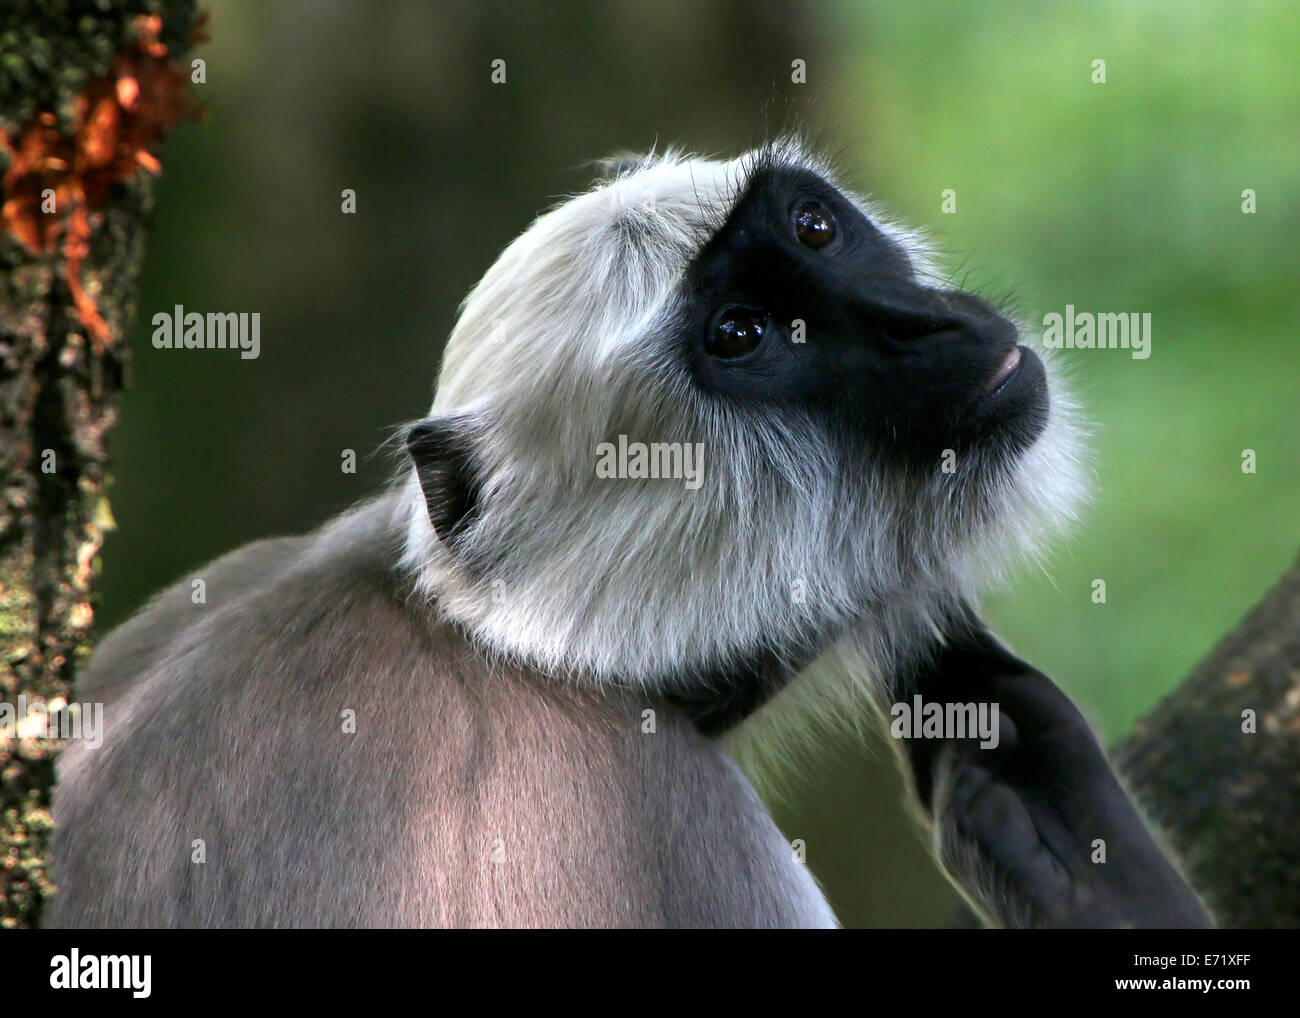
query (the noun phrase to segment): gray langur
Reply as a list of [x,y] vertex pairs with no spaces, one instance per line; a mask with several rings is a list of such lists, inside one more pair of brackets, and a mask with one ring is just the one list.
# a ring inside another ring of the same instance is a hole
[[[832,910],[733,759],[777,752],[835,719],[875,717],[898,697],[998,701],[1004,728],[996,751],[957,737],[898,746],[942,864],[985,922],[994,925],[1205,925],[1206,913],[1143,826],[1079,713],[1048,679],[1001,648],[969,607],[982,585],[1066,523],[1084,491],[1075,416],[1051,362],[991,303],[947,286],[921,239],[852,194],[803,142],[787,138],[728,162],[664,153],[609,164],[597,185],[546,213],[506,249],[466,299],[445,350],[432,413],[407,432],[408,469],[390,491],[307,536],[257,542],[202,569],[209,604],[192,605],[188,581],[163,593],[103,641],[81,681],[80,695],[105,702],[104,746],[71,745],[60,759],[52,926],[834,926]],[[1096,838],[1108,843],[1110,864],[1089,865]]]

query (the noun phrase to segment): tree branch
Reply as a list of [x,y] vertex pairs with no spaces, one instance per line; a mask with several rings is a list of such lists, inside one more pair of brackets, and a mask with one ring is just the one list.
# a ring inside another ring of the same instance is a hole
[[[1112,756],[1135,796],[1163,831],[1183,863],[1190,882],[1203,895],[1221,927],[1300,927],[1300,688],[1300,565],[1299,561],[1233,631],[1226,635],[1185,682],[1137,725]],[[1254,711],[1255,733],[1243,732],[1243,713]]]

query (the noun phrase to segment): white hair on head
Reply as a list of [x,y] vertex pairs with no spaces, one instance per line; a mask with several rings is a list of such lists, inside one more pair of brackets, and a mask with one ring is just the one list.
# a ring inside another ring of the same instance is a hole
[[[662,687],[757,652],[777,652],[813,632],[844,634],[832,657],[853,657],[851,688],[873,693],[868,676],[890,667],[944,621],[956,598],[971,596],[1019,555],[1038,555],[1046,536],[1063,527],[1084,492],[1074,412],[1049,361],[1052,401],[1047,428],[1019,458],[969,457],[952,475],[900,476],[880,462],[847,463],[812,421],[797,411],[707,399],[673,357],[684,269],[726,217],[756,166],[789,165],[812,169],[838,189],[907,254],[918,276],[938,276],[926,242],[839,186],[831,169],[798,139],[786,138],[730,161],[688,157],[672,149],[620,167],[611,178],[547,211],[507,248],[467,297],[447,345],[431,416],[457,420],[473,435],[483,497],[474,523],[450,551],[434,532],[414,469],[401,496],[406,532],[403,562],[420,592],[494,654],[586,681]],[[705,483],[697,490],[662,480],[607,480],[596,476],[597,446],[621,436],[644,442],[703,442]],[[793,682],[776,699],[808,698],[815,714],[826,709],[805,682]],[[796,580],[806,585],[806,604],[790,596]],[[848,691],[816,684],[840,703]]]

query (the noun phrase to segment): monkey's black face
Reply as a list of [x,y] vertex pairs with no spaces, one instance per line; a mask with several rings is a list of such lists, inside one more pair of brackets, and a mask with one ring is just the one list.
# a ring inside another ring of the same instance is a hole
[[691,264],[685,280],[690,362],[698,384],[722,398],[801,406],[828,419],[833,431],[867,439],[879,452],[911,462],[932,463],[948,448],[958,451],[994,444],[1011,452],[1023,450],[1037,438],[1046,423],[1048,406],[1045,371],[1036,354],[1017,343],[1017,328],[986,301],[964,292],[931,289],[920,283],[906,254],[833,187],[808,170],[770,166],[756,172],[726,221]]

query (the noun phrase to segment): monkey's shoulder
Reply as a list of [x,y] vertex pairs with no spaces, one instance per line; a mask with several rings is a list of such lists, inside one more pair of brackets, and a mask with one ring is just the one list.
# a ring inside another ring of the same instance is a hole
[[[107,639],[91,667],[91,689],[115,691],[106,707],[103,746],[71,746],[60,761],[58,857],[65,893],[52,918],[73,925],[799,925],[833,921],[811,878],[791,854],[753,789],[723,752],[671,706],[650,693],[561,682],[485,656],[432,606],[409,596],[386,537],[341,521],[312,536],[254,544],[195,572]],[[192,598],[193,579],[204,579],[205,598]]]

